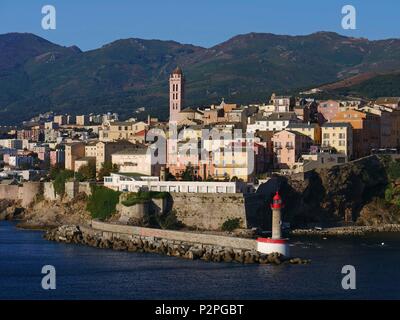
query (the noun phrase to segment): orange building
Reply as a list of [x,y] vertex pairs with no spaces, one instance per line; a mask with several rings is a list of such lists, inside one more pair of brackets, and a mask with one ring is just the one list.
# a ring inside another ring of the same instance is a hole
[[395,109],[387,107],[375,105],[373,106],[365,106],[361,108],[363,111],[371,113],[380,116],[380,148],[396,148],[400,147],[400,110]]
[[334,122],[347,123],[351,124],[353,131],[353,154],[355,158],[359,158],[370,154],[371,150],[372,149],[380,147],[380,117],[374,114],[353,109],[349,109],[344,111],[338,112],[335,117],[330,121]]

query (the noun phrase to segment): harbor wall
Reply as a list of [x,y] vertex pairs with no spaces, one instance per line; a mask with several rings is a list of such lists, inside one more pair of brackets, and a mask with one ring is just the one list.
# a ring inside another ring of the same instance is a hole
[[91,227],[96,230],[102,231],[103,236],[110,238],[119,237],[122,235],[146,237],[151,238],[159,238],[169,240],[194,243],[206,245],[215,245],[223,247],[228,247],[237,249],[256,250],[257,244],[255,240],[251,239],[240,238],[198,233],[167,230],[148,228],[132,226],[112,224],[93,220],[91,223]]

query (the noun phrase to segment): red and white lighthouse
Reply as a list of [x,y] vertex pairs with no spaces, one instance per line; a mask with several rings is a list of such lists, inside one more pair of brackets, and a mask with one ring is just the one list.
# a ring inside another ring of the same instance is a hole
[[257,238],[257,250],[262,253],[269,254],[275,252],[281,253],[282,255],[287,256],[289,255],[289,250],[288,239],[282,239],[282,234],[281,230],[282,224],[282,215],[281,211],[284,206],[281,197],[277,191],[271,204],[272,214],[272,238]]

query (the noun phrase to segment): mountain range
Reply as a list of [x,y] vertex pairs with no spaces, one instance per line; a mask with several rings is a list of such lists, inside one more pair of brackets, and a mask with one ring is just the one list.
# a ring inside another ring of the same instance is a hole
[[[339,94],[386,95],[390,93],[399,95],[400,69],[400,39],[392,39],[371,41],[367,39],[346,37],[332,32],[318,32],[309,35],[301,36],[276,35],[267,33],[251,33],[237,36],[210,48],[205,48],[173,41],[147,40],[133,38],[114,41],[97,49],[83,52],[77,46],[65,47],[50,42],[33,34],[25,33],[11,33],[0,35],[0,124],[16,124],[39,113],[52,110],[57,113],[119,112],[123,117],[131,116],[138,107],[146,107],[146,112],[164,119],[168,116],[168,78],[171,71],[178,65],[183,69],[186,79],[186,106],[199,106],[211,103],[219,103],[223,97],[226,101],[240,103],[266,102],[272,92],[283,94],[327,84],[327,90]],[[362,80],[346,83],[345,79],[358,78]],[[331,83],[342,83],[332,87]],[[377,89],[371,93],[371,86]]]

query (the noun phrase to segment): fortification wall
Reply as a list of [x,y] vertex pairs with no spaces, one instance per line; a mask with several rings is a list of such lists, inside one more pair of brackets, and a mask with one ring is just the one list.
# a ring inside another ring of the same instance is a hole
[[43,196],[44,194],[44,199],[50,201],[55,201],[60,199],[60,196],[56,194],[53,182],[45,182],[44,185],[44,189]]
[[196,227],[202,229],[215,230],[220,229],[225,220],[239,218],[242,224],[240,227],[247,228],[248,224],[245,207],[245,199],[243,194],[223,194],[175,193],[171,193],[173,203],[172,207],[176,212],[177,218],[187,226]]
[[39,182],[26,182],[21,185],[0,185],[0,199],[20,201],[22,207],[26,207],[30,205],[38,194],[42,191],[42,184]]
[[13,200],[18,200],[18,193],[19,186],[17,185],[0,185],[0,199]]
[[117,207],[117,211],[121,214],[122,222],[126,221],[130,218],[142,219],[147,214],[149,210],[154,210],[158,215],[174,209],[177,219],[187,226],[190,227],[208,230],[220,230],[224,222],[230,219],[240,219],[241,223],[241,228],[261,227],[265,225],[265,221],[268,220],[265,200],[262,195],[258,194],[245,195],[236,193],[232,194],[189,193],[171,193],[171,197],[167,199],[152,199],[148,206],[144,208],[138,207],[138,205],[127,208],[120,204]]

